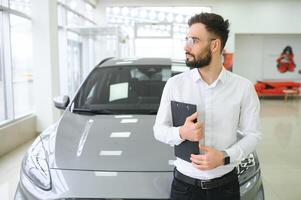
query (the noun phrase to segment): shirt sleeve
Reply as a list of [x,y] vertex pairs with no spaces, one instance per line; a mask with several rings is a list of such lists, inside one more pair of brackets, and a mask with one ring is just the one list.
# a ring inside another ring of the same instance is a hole
[[173,127],[172,125],[171,104],[171,85],[172,79],[169,79],[166,84],[163,91],[160,104],[156,118],[155,123],[153,127],[154,133],[155,138],[160,141],[164,143],[169,144],[172,146],[177,145],[184,141],[180,137],[179,131],[180,127]]
[[235,143],[230,148],[226,149],[227,154],[229,155],[232,163],[239,162],[248,156],[251,152],[255,151],[257,145],[261,139],[260,124],[259,122],[260,104],[257,94],[254,87],[251,81],[244,92],[241,105],[240,116],[238,126],[238,132],[242,134],[242,139]]

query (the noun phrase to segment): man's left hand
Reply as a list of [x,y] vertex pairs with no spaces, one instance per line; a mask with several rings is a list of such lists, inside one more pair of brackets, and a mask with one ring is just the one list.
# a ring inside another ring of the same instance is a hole
[[204,145],[199,145],[200,150],[205,153],[202,155],[191,154],[191,159],[193,166],[200,170],[208,170],[213,169],[224,164],[223,161],[224,156],[223,152],[217,150],[211,147],[203,146]]

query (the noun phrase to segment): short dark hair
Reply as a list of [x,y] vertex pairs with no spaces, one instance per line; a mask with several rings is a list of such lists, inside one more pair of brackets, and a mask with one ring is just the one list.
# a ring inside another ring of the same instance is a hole
[[287,46],[283,49],[282,54],[287,54],[285,53],[289,54],[293,54],[293,52],[292,47],[288,45],[289,46]]
[[214,34],[215,35],[220,38],[221,42],[221,52],[223,49],[227,41],[229,33],[229,22],[228,20],[224,20],[223,17],[217,14],[211,13],[199,13],[201,14],[197,14],[191,17],[188,22],[189,27],[196,23],[201,23],[205,25],[207,31]]

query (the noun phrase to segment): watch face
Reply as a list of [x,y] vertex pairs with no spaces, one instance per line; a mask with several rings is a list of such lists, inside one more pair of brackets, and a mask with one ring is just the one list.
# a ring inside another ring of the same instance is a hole
[[230,164],[230,157],[228,156],[227,155],[224,159],[224,163],[225,165]]

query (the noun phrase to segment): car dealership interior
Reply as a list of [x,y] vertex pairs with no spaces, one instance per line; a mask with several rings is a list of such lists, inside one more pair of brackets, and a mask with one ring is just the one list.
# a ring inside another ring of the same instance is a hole
[[[94,140],[98,146],[86,141],[92,136],[91,132],[98,122],[105,121],[97,132],[112,130],[111,138],[132,138],[139,124],[149,119],[152,123],[157,111],[148,106],[144,107],[152,116],[122,112],[120,116],[109,111],[110,107],[104,107],[101,113],[86,114],[87,110],[79,110],[77,114],[67,111],[80,103],[71,103],[77,100],[83,102],[81,94],[90,102],[94,101],[90,95],[97,89],[86,79],[96,67],[113,65],[120,66],[134,63],[151,62],[140,58],[153,58],[155,64],[161,62],[172,66],[172,70],[162,69],[159,74],[164,84],[176,69],[177,73],[184,71],[185,57],[184,47],[187,43],[188,20],[197,13],[216,13],[229,20],[230,28],[228,40],[221,54],[224,69],[247,79],[252,83],[260,102],[260,129],[262,136],[255,153],[250,154],[239,166],[240,170],[250,171],[254,169],[260,174],[242,181],[245,176],[241,171],[241,199],[291,200],[300,200],[301,192],[298,188],[301,175],[301,96],[301,0],[189,0],[185,1],[175,0],[129,0],[125,1],[115,0],[0,0],[0,200],[28,199],[169,199],[153,193],[149,198],[145,184],[135,185],[138,197],[130,193],[132,186],[124,186],[125,195],[103,184],[99,179],[120,176],[120,182],[132,179],[142,181],[143,177],[133,174],[129,178],[124,172],[103,163],[97,168],[90,167],[98,162],[89,160],[93,153],[84,158],[90,148],[101,148],[109,143]],[[94,79],[107,85],[110,92],[109,102],[130,96],[130,86],[147,92],[140,83],[150,83],[149,77],[141,77],[152,73],[152,80],[157,80],[158,70],[150,65],[145,69],[136,68],[125,72],[133,76],[131,81],[113,79],[108,71],[104,71]],[[145,179],[158,184],[158,194],[166,188],[159,184],[165,181],[165,175],[154,179],[148,174]],[[99,156],[126,156],[125,151],[100,151]],[[150,93],[161,96],[162,91],[156,90],[163,85],[153,81],[150,85]],[[74,191],[78,187],[70,183],[70,177],[77,177],[77,181],[87,185],[85,189]],[[122,132],[119,128],[124,123],[137,123],[130,132]],[[262,181],[262,193],[252,194],[248,191],[257,187],[255,182]],[[154,139],[151,126],[146,125],[140,130],[149,129],[150,137],[140,138],[143,142]],[[140,102],[152,102],[154,98],[141,97],[135,93]],[[62,123],[72,119],[75,125],[64,126],[66,130],[62,130]],[[173,168],[173,161],[166,158],[168,169]],[[80,88],[90,88],[91,92],[81,92]],[[99,188],[103,193],[91,192],[94,188]],[[121,120],[120,125],[113,125],[114,120]],[[90,171],[97,179],[86,179],[91,176]],[[32,187],[19,186],[31,183]],[[81,175],[74,175],[75,171],[80,171]],[[24,194],[15,192],[21,188]],[[135,158],[127,157],[129,163]],[[130,164],[123,165],[132,169]],[[73,146],[77,150],[72,154]]]

